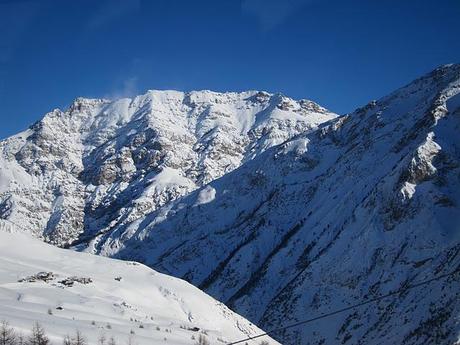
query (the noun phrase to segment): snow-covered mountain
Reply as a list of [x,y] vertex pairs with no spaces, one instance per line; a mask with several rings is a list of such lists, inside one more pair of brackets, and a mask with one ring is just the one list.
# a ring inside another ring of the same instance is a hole
[[[230,310],[226,306],[210,297],[185,281],[158,273],[142,265],[132,262],[125,262],[58,248],[21,234],[13,234],[0,231],[0,320],[6,320],[19,331],[26,335],[37,320],[47,331],[54,344],[60,344],[66,334],[73,334],[78,328],[90,344],[96,344],[102,333],[107,340],[113,336],[119,344],[125,344],[131,336],[131,343],[140,345],[163,344],[196,344],[201,334],[212,344],[223,344],[262,333],[260,329]],[[272,344],[279,344],[265,335],[265,340]],[[248,342],[252,344],[259,344],[260,340]]]
[[64,112],[58,109],[51,112],[24,132],[0,142],[0,218],[8,219],[52,243],[63,246],[79,239],[90,238],[100,233],[115,233],[126,224],[138,219],[179,197],[233,170],[272,146],[281,143],[297,134],[314,129],[318,124],[336,116],[311,101],[306,100],[296,101],[278,94],[274,95],[263,92],[217,93],[206,91],[185,93],[173,91],[150,91],[133,99],[107,100],[78,99]]
[[[319,130],[301,134],[279,146],[270,149],[225,176],[131,224],[120,233],[104,236],[93,242],[89,249],[105,255],[137,260],[162,271],[188,280],[263,328],[270,329],[349,305],[452,270],[460,265],[460,64],[443,67],[399,90],[350,114],[323,124]],[[435,344],[456,342],[460,333],[459,277],[432,283],[429,287],[409,291],[404,295],[295,329],[289,329],[274,335],[285,344],[331,344],[338,343],[361,344]]]
[[[134,99],[115,102],[79,100],[65,113],[55,111],[29,130],[2,142],[0,217],[16,222],[51,241],[62,245],[73,241],[74,248],[104,255],[141,262],[162,272],[183,278],[207,292],[259,326],[267,330],[334,310],[455,269],[460,265],[460,65],[446,65],[385,97],[347,115],[339,117],[308,101],[297,102],[282,96],[256,92],[236,94],[152,92]],[[450,277],[388,299],[306,325],[272,334],[284,344],[452,344],[459,340],[460,326],[459,277]]]

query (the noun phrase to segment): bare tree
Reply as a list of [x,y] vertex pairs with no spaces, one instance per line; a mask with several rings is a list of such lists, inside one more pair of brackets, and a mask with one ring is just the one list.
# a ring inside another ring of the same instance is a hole
[[134,345],[134,337],[132,333],[130,333],[128,337],[127,342],[126,344],[129,345]]
[[106,340],[107,340],[104,332],[103,331],[99,334],[98,341],[98,345],[104,345],[106,344]]
[[86,339],[85,338],[79,330],[77,329],[75,333],[75,335],[72,339],[72,345],[87,345]]
[[64,337],[63,341],[63,345],[72,345],[72,340],[71,338],[68,334]]
[[17,337],[16,344],[19,345],[26,345],[26,340],[22,332],[19,332],[17,335]]
[[210,345],[210,343],[206,336],[202,334],[200,334],[198,340],[197,345]]
[[14,329],[10,327],[7,321],[2,321],[0,325],[0,345],[15,345],[16,341],[16,337]]
[[111,337],[110,338],[108,342],[108,345],[116,345],[116,342],[113,336]]
[[33,325],[32,332],[28,340],[28,345],[48,345],[49,343],[49,339],[46,335],[44,328],[37,322]]

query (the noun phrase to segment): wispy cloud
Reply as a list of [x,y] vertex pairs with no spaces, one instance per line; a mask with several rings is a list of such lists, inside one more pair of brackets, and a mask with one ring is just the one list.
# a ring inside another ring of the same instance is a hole
[[138,94],[139,94],[138,79],[138,77],[134,76],[132,76],[122,81],[121,86],[117,88],[116,88],[104,96],[103,98],[114,100],[122,98],[132,97]]
[[242,12],[256,17],[263,31],[268,31],[283,23],[290,15],[300,8],[313,2],[315,0],[242,0]]
[[140,10],[141,4],[141,0],[105,0],[99,7],[95,12],[89,19],[87,23],[87,29],[92,30],[98,29],[108,24],[121,18],[125,15],[135,12]]

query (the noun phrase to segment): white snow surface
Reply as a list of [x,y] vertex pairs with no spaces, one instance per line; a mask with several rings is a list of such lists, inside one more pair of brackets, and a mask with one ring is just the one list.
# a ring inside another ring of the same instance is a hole
[[[460,64],[442,67],[385,97],[349,114],[322,124],[316,131],[302,133],[283,143],[267,150],[235,170],[150,214],[141,222],[129,224],[121,233],[104,235],[92,249],[101,254],[126,259],[135,259],[163,272],[186,279],[226,304],[264,329],[270,329],[326,313],[456,269],[460,266],[460,115],[458,97],[460,90]],[[296,328],[284,330],[272,335],[285,344],[452,344],[460,339],[460,300],[459,277],[455,276],[383,301]],[[208,190],[215,191],[209,201],[196,207],[197,200],[207,200]]]
[[[453,270],[460,266],[460,64],[441,67],[400,89],[349,114],[338,117],[310,101],[296,101],[283,96],[254,91],[239,93],[152,91],[128,101],[79,100],[66,112],[54,111],[28,131],[0,143],[2,154],[0,217],[19,223],[28,231],[58,245],[73,244],[73,248],[126,260],[135,260],[164,273],[187,280],[264,329],[276,328],[348,306]],[[460,301],[459,276],[453,276],[391,298],[300,327],[283,330],[271,335],[286,345],[311,344],[456,344],[460,333]],[[66,136],[55,137],[55,132],[65,132]]]
[[152,90],[131,99],[110,100],[77,98],[66,111],[55,109],[27,130],[0,142],[0,218],[7,219],[27,229],[36,236],[62,247],[77,240],[95,238],[100,234],[120,232],[129,223],[141,219],[149,213],[231,171],[268,149],[300,133],[313,130],[321,123],[337,116],[311,101],[304,100],[296,101],[282,95],[256,91],[219,93],[208,91],[181,92]]
[[[135,334],[131,335],[133,343],[141,345],[164,344],[194,344],[193,335],[197,340],[200,333],[205,331],[208,340],[213,344],[222,344],[262,333],[260,329],[230,310],[224,305],[210,297],[185,281],[156,272],[146,266],[133,262],[121,261],[57,248],[20,233],[9,233],[0,230],[0,320],[7,320],[17,331],[27,335],[35,321],[39,322],[46,330],[54,344],[60,344],[66,334],[73,335],[76,329],[80,330],[90,344],[96,344],[99,336],[103,333],[107,339],[113,336],[119,345],[126,343],[132,329]],[[55,275],[51,281],[17,282],[21,279],[39,272],[51,272]],[[92,282],[87,284],[75,283],[70,288],[58,282],[72,276],[92,278]],[[272,344],[279,344],[265,335],[261,340],[265,340]],[[249,341],[250,344],[259,344],[259,341]],[[199,330],[193,330],[196,326]]]

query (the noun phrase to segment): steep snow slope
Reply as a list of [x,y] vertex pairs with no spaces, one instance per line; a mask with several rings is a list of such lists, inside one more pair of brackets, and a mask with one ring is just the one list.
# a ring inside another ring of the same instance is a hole
[[8,219],[52,243],[64,246],[78,239],[83,241],[101,233],[115,233],[126,224],[138,219],[177,198],[229,172],[274,145],[279,144],[299,133],[314,129],[318,124],[337,116],[308,100],[296,101],[278,94],[252,91],[240,93],[217,93],[206,91],[185,93],[173,91],[150,91],[133,99],[121,99],[117,101],[78,99],[64,112],[56,108],[26,131],[0,142],[0,218]]
[[[104,255],[137,260],[157,269],[190,281],[260,326],[268,329],[343,307],[454,269],[460,264],[460,65],[451,65],[440,68],[397,91],[350,114],[326,123],[317,131],[301,134],[281,145],[268,150],[236,170],[198,190],[130,224],[116,233],[99,238],[90,248]],[[360,344],[452,344],[458,339],[460,330],[459,277],[453,277],[381,302],[295,329],[290,329],[273,335],[284,344],[330,344],[337,343]]]
[[[0,320],[6,320],[17,329],[27,334],[34,322],[38,321],[45,327],[55,344],[60,344],[65,334],[73,334],[77,327],[91,344],[96,344],[99,335],[104,333],[108,340],[112,335],[119,344],[125,344],[132,331],[132,344],[194,344],[202,332],[206,332],[207,339],[213,344],[221,344],[263,332],[262,331],[218,302],[186,282],[156,272],[142,265],[132,262],[123,262],[82,253],[57,248],[21,234],[12,234],[0,231]],[[32,282],[19,280],[35,275],[40,272],[51,272],[54,276],[48,281],[39,280]],[[73,276],[80,278],[91,278],[92,282],[86,284],[74,282],[73,286],[67,286],[59,282]],[[277,344],[271,338],[265,337],[272,344]]]

